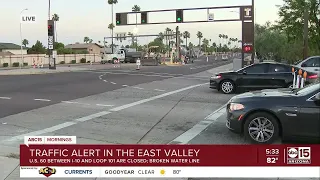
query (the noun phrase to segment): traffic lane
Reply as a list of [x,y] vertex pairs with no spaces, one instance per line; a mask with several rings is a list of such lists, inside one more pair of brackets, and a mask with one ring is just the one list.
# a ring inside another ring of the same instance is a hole
[[[216,94],[212,94],[208,88],[200,86],[196,88],[177,93],[141,104],[136,105],[116,112],[113,111],[109,114],[62,129],[55,131],[56,135],[75,135],[78,137],[84,137],[98,141],[106,141],[107,143],[126,144],[134,144],[138,143],[145,144],[167,144],[175,138],[189,129],[216,109],[227,102],[230,98],[227,96],[222,97],[222,96]],[[151,92],[136,90],[132,89],[127,93],[132,94],[128,96],[124,94],[124,99],[132,98],[138,100],[135,96],[136,93],[143,93],[150,94]],[[144,86],[149,86],[149,84],[145,84]]]
[[[211,69],[217,67],[228,64],[229,64],[233,61],[214,61],[216,62],[212,62],[201,64],[191,64],[175,66],[142,66],[141,65],[140,70],[132,69],[126,69],[131,73],[153,73],[166,74],[170,75],[171,74],[175,75],[176,74],[185,75],[189,75],[197,73]],[[126,71],[123,69],[116,69],[116,68],[112,70],[104,70],[107,71],[115,72],[120,71]],[[99,70],[100,72],[104,72],[103,70]]]
[[[54,104],[63,101],[69,101],[75,99],[118,89],[124,87],[119,84],[113,84],[107,83],[98,78],[99,74],[74,72],[75,73],[64,73],[52,75],[41,75],[29,77],[26,76],[22,77],[18,77],[14,76],[1,79],[1,80],[5,79],[1,84],[0,95],[3,99],[0,98],[0,104],[2,105],[0,109],[0,118],[14,114]],[[121,80],[122,83],[133,85],[163,79],[166,77],[152,76],[144,76],[134,77],[121,74],[108,74],[108,78],[113,79],[113,81],[117,81]],[[14,84],[10,81],[16,82]],[[9,84],[6,86],[5,86],[7,82]],[[40,101],[45,100],[47,101]]]

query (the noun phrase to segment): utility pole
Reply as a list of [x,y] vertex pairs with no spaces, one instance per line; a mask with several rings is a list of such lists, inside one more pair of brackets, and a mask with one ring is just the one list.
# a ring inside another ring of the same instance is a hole
[[308,57],[308,29],[309,13],[307,1],[306,3],[305,1],[306,5],[305,3],[304,14],[304,27],[303,42],[303,59],[309,58]]
[[177,26],[176,29],[176,47],[177,57],[180,61],[181,56],[179,55],[181,55],[180,52],[180,35],[179,26]]

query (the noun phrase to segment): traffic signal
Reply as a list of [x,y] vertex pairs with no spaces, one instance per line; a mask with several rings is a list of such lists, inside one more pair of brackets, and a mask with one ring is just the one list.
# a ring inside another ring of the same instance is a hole
[[243,48],[243,52],[247,53],[251,53],[253,49],[252,45],[245,45]]
[[116,13],[116,25],[127,25],[127,13]]
[[116,13],[116,25],[120,25],[121,23],[121,14],[120,13]]
[[141,15],[141,24],[147,24],[148,22],[148,16],[147,18],[148,13],[146,12],[142,12]]
[[183,10],[176,10],[176,22],[179,23],[183,22]]
[[48,20],[48,36],[54,36],[54,21],[52,20]]

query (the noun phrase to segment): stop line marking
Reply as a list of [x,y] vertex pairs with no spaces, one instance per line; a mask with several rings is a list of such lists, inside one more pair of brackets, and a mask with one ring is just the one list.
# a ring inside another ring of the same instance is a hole
[[10,97],[0,97],[0,99],[4,99],[8,100],[12,98]]

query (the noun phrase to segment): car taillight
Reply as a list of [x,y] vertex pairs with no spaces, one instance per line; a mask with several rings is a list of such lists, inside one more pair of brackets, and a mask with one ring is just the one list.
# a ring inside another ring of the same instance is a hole
[[318,78],[318,75],[317,74],[313,75],[307,76],[308,79],[314,79]]
[[221,75],[217,75],[216,78],[219,79],[223,77]]

